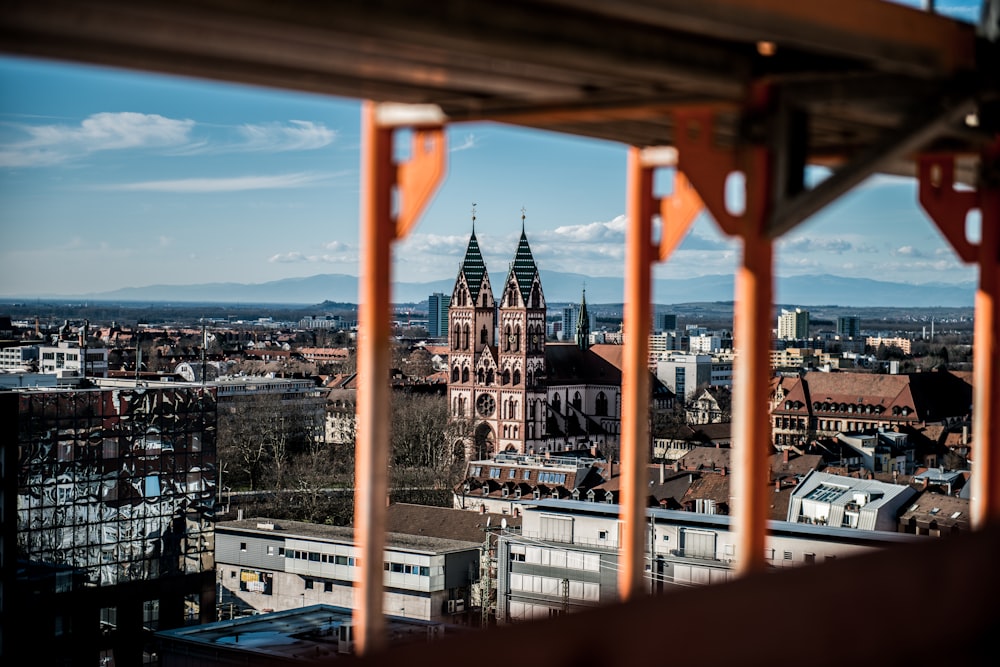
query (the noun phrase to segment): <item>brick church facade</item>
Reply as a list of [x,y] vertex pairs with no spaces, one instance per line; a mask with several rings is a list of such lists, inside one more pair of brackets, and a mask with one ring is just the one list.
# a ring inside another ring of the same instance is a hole
[[[546,303],[540,277],[523,227],[515,255],[496,301],[478,240],[473,229],[452,293],[448,316],[450,374],[448,396],[452,419],[468,421],[467,454],[476,459],[502,452],[543,453],[596,447],[610,456],[618,450],[621,412],[621,346],[590,344],[585,295],[583,299],[575,343],[546,343]],[[673,397],[654,377],[654,406],[667,408]]]

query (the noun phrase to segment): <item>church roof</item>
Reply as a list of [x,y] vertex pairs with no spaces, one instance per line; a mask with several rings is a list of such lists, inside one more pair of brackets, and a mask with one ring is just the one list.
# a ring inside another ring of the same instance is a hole
[[533,258],[527,238],[525,233],[522,229],[522,232],[511,270],[518,284],[522,299],[526,302],[528,301],[531,288],[534,278],[538,272],[537,266]]
[[469,243],[463,260],[461,271],[465,276],[473,302],[478,299],[480,289],[483,279],[487,272],[486,267],[475,233],[473,232],[470,238]]

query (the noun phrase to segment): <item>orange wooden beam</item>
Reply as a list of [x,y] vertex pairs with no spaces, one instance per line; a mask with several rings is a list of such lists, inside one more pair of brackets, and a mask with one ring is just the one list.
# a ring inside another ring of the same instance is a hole
[[[648,335],[652,328],[651,309],[652,300],[651,275],[654,262],[667,258],[681,241],[701,209],[701,202],[685,177],[675,172],[673,193],[660,199],[653,196],[654,170],[659,166],[676,166],[676,151],[671,148],[644,149],[630,147],[628,161],[628,188],[624,325],[625,336],[622,380],[621,483],[622,553],[618,587],[622,599],[627,600],[643,593],[645,546],[645,514],[647,494],[647,468],[650,450],[649,404],[650,396],[650,376],[648,366],[649,343]],[[660,212],[662,225],[660,243],[654,246],[652,239],[653,216]]]
[[[973,391],[973,468],[970,510],[974,527],[981,530],[986,524],[1000,522],[1000,404],[1000,305],[1000,181],[996,178],[1000,171],[1000,139],[983,151],[980,183],[976,191],[955,191],[954,186],[955,158],[951,155],[923,155],[918,159],[919,202],[962,260],[969,263],[977,262],[979,270],[979,284],[975,299]],[[969,242],[966,232],[966,220],[969,212],[976,208],[981,212],[981,237],[978,245]]]
[[[359,303],[358,376],[354,533],[361,555],[360,576],[356,584],[354,619],[357,654],[364,655],[387,648],[387,641],[383,609],[383,559],[388,492],[391,302],[391,243],[410,230],[444,174],[445,139],[441,128],[415,131],[412,162],[399,167],[393,161],[393,128],[378,122],[378,105],[369,101],[364,103],[362,114],[361,216],[360,221],[361,251]],[[392,213],[393,192],[398,175],[400,180],[398,220]]]
[[[773,291],[773,245],[765,230],[772,203],[772,169],[770,151],[766,146],[752,145],[733,150],[719,148],[715,141],[715,110],[711,108],[679,110],[675,115],[677,125],[676,142],[680,155],[680,167],[689,178],[709,211],[726,233],[741,238],[743,245],[743,260],[737,273],[734,312],[734,339],[738,352],[734,365],[733,420],[733,529],[736,541],[736,572],[740,577],[766,568],[764,556],[768,510],[768,457],[770,450],[768,395],[771,371],[769,358]],[[746,187],[743,211],[731,211],[726,201],[726,181],[735,171],[744,173]],[[753,91],[758,98],[750,101],[751,108],[766,105],[768,89],[762,86]]]

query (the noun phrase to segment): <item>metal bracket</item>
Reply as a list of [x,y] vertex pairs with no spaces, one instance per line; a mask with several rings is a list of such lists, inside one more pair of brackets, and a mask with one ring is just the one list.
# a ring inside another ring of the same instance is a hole
[[[644,180],[650,184],[648,212],[658,211],[661,219],[661,230],[659,243],[655,249],[653,261],[666,261],[683,240],[697,216],[705,206],[697,192],[684,174],[677,169],[678,151],[673,147],[651,147],[642,150],[640,158],[642,169],[648,173]],[[653,196],[651,188],[654,173],[657,168],[673,168],[673,181],[671,194],[658,198]]]
[[960,258],[967,263],[976,262],[978,255],[978,246],[969,241],[966,234],[966,219],[969,211],[979,206],[979,197],[976,191],[955,191],[955,156],[948,154],[921,155],[918,159],[919,202]]

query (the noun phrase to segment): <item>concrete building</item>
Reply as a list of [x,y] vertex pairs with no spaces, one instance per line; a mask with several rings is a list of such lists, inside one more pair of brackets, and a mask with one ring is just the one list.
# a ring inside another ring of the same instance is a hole
[[445,338],[448,334],[448,309],[450,301],[450,296],[437,292],[435,292],[428,297],[428,308],[427,327],[430,338]]
[[[178,387],[129,389],[35,389],[0,392],[0,412],[5,429],[4,500],[4,586],[18,613],[4,617],[4,644],[31,648],[32,661],[46,665],[145,664],[152,652],[152,631],[179,626],[194,619],[214,620],[213,508],[216,495],[216,397],[211,389]],[[7,512],[16,513],[16,522],[8,523]]]
[[803,523],[871,531],[896,531],[900,514],[917,492],[910,486],[884,483],[874,480],[865,480],[815,471],[811,471],[794,489],[789,505],[787,521],[797,523]]
[[[358,567],[359,550],[354,543],[353,528],[282,520],[251,519],[217,523],[216,528],[216,558],[221,605],[233,604],[237,609],[281,611],[316,604],[325,604],[348,608],[354,608],[354,586],[360,575]],[[430,621],[452,619],[468,610],[470,590],[478,574],[481,543],[389,532],[384,553],[385,613],[398,617]]]
[[86,377],[108,377],[108,350],[104,348],[82,348],[78,343],[70,341],[60,341],[54,346],[39,346],[39,372],[53,374],[64,377],[84,374],[84,365],[83,356],[86,351],[85,371]]
[[778,330],[777,337],[780,339],[804,339],[809,337],[809,312],[800,308],[796,308],[793,312],[783,308],[778,318]]
[[[523,501],[521,533],[500,532],[497,538],[498,603],[497,618],[499,623],[511,623],[560,615],[615,602],[619,600],[618,581],[620,533],[619,505],[569,500]],[[647,508],[647,583],[649,592],[660,593],[696,585],[722,583],[732,579],[732,569],[738,557],[729,516]],[[867,531],[770,521],[764,556],[771,568],[784,568],[819,563],[924,538],[892,532]]]
[[39,356],[39,345],[15,345],[17,346],[4,347],[0,348],[0,369],[24,369],[37,363]]
[[866,338],[866,346],[873,348],[877,350],[880,346],[899,348],[904,354],[911,354],[912,350],[912,340],[900,337],[886,337],[876,336]]

